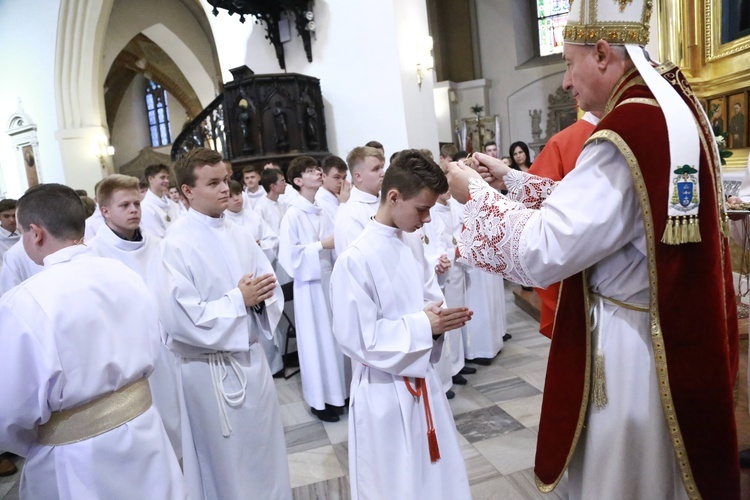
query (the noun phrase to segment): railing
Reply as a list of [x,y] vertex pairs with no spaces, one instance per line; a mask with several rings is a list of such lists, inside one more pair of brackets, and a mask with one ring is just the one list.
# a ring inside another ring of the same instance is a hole
[[208,148],[220,152],[225,159],[229,158],[228,142],[226,136],[224,117],[223,93],[217,96],[201,113],[188,124],[173,142],[171,153],[171,161],[176,161],[193,148],[200,147]]

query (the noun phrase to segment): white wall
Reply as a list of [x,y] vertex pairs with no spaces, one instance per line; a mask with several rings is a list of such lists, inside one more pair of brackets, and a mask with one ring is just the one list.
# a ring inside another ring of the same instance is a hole
[[6,131],[10,117],[17,111],[19,98],[26,113],[38,126],[39,151],[37,161],[40,175],[45,182],[65,182],[59,146],[55,134],[58,127],[56,110],[54,80],[55,44],[57,29],[57,16],[43,13],[58,13],[60,0],[35,0],[32,13],[29,4],[21,0],[0,0],[0,72],[3,76],[0,80],[0,124],[3,128],[0,134],[0,166],[8,197],[19,197],[27,188],[27,181],[22,166],[17,163],[19,159]]
[[[430,149],[437,154],[438,142],[433,106],[432,75],[427,75],[420,92],[416,83],[416,40],[428,34],[425,0],[318,0],[314,6],[317,40],[312,41],[313,63],[307,61],[302,42],[293,28],[291,41],[285,44],[286,70],[320,78],[325,107],[329,151],[344,157],[353,148],[374,139],[383,143],[388,157],[394,151],[409,147]],[[229,17],[225,10],[216,18],[209,13],[225,82],[232,80],[229,69],[245,64],[257,73],[281,73],[274,50],[265,37],[265,29],[248,19],[244,25],[240,24],[237,16]],[[205,11],[210,12],[210,6],[204,5]]]
[[[546,131],[547,97],[561,84],[565,67],[563,62],[548,65],[525,68],[516,68],[519,64],[518,56],[524,57],[531,52],[529,46],[533,42],[529,37],[520,36],[517,43],[514,28],[522,23],[528,9],[528,0],[513,0],[509,1],[477,1],[477,18],[481,50],[481,65],[484,78],[493,81],[489,93],[489,109],[485,108],[485,115],[501,115],[501,142],[498,149],[506,154],[511,142],[520,140],[528,143],[532,141],[529,109],[543,109],[542,129]],[[461,117],[470,116],[471,111],[462,107],[458,110]]]

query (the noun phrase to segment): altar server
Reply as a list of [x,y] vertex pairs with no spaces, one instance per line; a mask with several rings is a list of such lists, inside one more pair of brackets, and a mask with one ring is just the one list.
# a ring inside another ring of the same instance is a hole
[[[88,245],[93,254],[119,260],[140,276],[149,287],[151,291],[155,291],[154,268],[160,258],[159,249],[159,238],[149,233],[143,234],[140,229],[141,213],[141,198],[138,189],[138,178],[119,174],[114,174],[104,179],[98,184],[97,197],[104,222]],[[181,444],[179,391],[176,374],[177,368],[175,356],[165,345],[163,335],[159,334],[160,346],[159,355],[149,381],[155,406],[160,414],[171,443],[178,457],[182,457]],[[155,303],[153,294],[146,299]]]
[[160,238],[164,237],[167,230],[180,216],[180,210],[176,203],[169,198],[168,193],[171,173],[168,166],[161,164],[147,166],[143,174],[148,183],[149,187],[142,201],[142,210],[141,227],[144,232],[149,232]]
[[344,160],[335,155],[331,155],[324,158],[321,162],[323,186],[316,192],[315,199],[316,204],[322,208],[326,213],[331,221],[335,221],[339,206],[347,201],[350,194],[351,186],[347,178],[348,168]]
[[78,195],[72,189],[58,184],[42,184],[31,189],[19,200],[18,211],[25,249],[35,263],[44,264],[45,270],[22,283],[0,299],[0,402],[0,447],[26,458],[20,485],[20,497],[32,499],[74,499],[187,498],[180,468],[156,409],[152,405],[148,379],[159,353],[159,323],[155,306],[147,299],[148,291],[138,275],[119,262],[94,256],[82,244],[85,214]]
[[250,233],[222,217],[230,199],[226,172],[220,153],[196,147],[175,164],[177,182],[190,205],[189,213],[177,222],[162,242],[162,265],[158,281],[167,287],[158,297],[161,317],[168,335],[168,345],[177,355],[184,404],[182,414],[184,471],[192,499],[279,498],[291,498],[285,443],[277,396],[263,349],[257,340],[260,335],[270,336],[280,317],[284,298],[276,282],[270,264]]
[[430,209],[439,194],[448,188],[445,176],[437,165],[416,150],[400,152],[386,173],[378,212],[359,237],[338,257],[332,277],[331,295],[339,302],[333,312],[335,333],[344,352],[351,357],[355,364],[349,415],[349,461],[352,498],[422,498],[460,500],[471,498],[467,476],[451,411],[434,367],[441,353],[442,333],[462,326],[472,315],[466,308],[441,309],[442,295],[435,281],[433,267],[425,261],[419,238],[411,234],[430,219]]
[[321,208],[314,204],[315,193],[322,185],[321,172],[316,161],[308,156],[299,156],[290,163],[287,173],[288,180],[301,195],[293,200],[281,224],[279,254],[279,261],[294,279],[294,306],[303,395],[313,414],[323,421],[339,421],[335,407],[343,407],[348,394],[345,369],[345,359],[333,336],[330,320],[331,311],[328,293],[333,260],[334,239],[330,222]]
[[334,231],[336,250],[336,255],[340,253],[359,236],[367,223],[377,210],[379,201],[378,197],[383,180],[384,170],[384,158],[380,150],[366,146],[354,148],[347,156],[347,162],[352,178],[353,187],[348,201],[339,208],[334,224]]

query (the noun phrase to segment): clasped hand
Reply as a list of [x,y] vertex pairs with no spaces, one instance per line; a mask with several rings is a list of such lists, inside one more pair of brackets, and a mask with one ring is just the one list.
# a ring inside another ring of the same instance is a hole
[[467,308],[463,307],[455,308],[441,308],[443,301],[427,305],[424,310],[430,321],[431,329],[433,336],[437,336],[448,331],[463,327],[472,318],[473,312]]
[[253,307],[273,296],[276,285],[276,277],[272,272],[255,278],[252,273],[244,275],[239,281],[238,286],[242,294],[244,303],[246,307]]

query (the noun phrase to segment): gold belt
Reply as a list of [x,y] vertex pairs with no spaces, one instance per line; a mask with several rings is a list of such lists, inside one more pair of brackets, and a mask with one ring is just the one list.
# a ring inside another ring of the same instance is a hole
[[45,424],[38,426],[38,433],[37,442],[43,445],[58,446],[84,441],[112,430],[138,417],[151,407],[152,403],[150,387],[147,378],[141,378],[127,385],[112,393],[102,396],[95,400],[79,406],[52,413],[50,419]]

